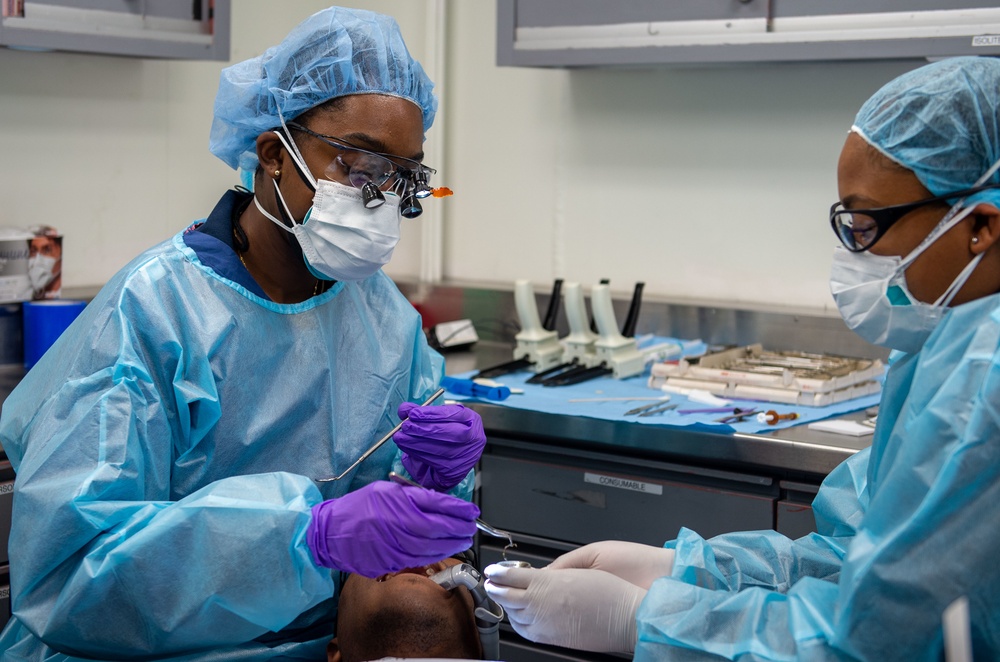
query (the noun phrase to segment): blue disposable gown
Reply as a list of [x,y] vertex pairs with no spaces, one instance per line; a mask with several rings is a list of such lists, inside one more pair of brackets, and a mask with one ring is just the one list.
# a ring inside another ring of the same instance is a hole
[[115,276],[4,403],[0,437],[17,473],[10,545],[14,617],[0,638],[4,662],[68,660],[74,655],[104,659],[181,658],[185,660],[321,659],[334,628],[336,572],[315,565],[305,539],[311,506],[382,478],[398,463],[398,448],[387,443],[343,481],[317,484],[311,479],[339,473],[396,423],[399,402],[423,400],[439,383],[444,361],[426,345],[417,313],[383,272],[359,282],[337,283],[328,292],[296,304],[277,304],[259,297],[205,265],[179,235],[140,255]]
[[824,482],[813,504],[819,532],[793,541],[772,531],[725,534],[706,541],[688,529],[668,545],[677,551],[673,575],[656,581],[639,608],[636,660],[806,660],[937,661],[943,657],[942,611],[959,596],[969,596],[975,660],[1000,660],[1000,527],[997,516],[1000,499],[1000,294],[961,305],[948,312],[919,354],[892,356],[872,445],[839,465]]

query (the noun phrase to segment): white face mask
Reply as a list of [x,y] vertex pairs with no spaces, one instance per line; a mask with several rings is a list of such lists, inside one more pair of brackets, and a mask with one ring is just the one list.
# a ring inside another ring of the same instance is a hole
[[[316,180],[291,146],[279,134],[289,153],[313,185],[315,192],[312,206],[301,223],[294,222],[291,228],[265,210],[255,196],[254,202],[261,213],[282,228],[295,236],[302,250],[307,267],[315,277],[326,280],[349,281],[361,280],[372,275],[389,262],[400,237],[400,199],[394,192],[384,192],[385,202],[374,209],[365,208],[361,190],[325,179]],[[276,196],[289,218],[293,219],[276,182],[272,180]]]
[[[296,223],[290,228],[265,210],[254,197],[255,203],[262,214],[295,236],[301,248],[308,268],[315,277],[327,280],[352,281],[368,278],[389,262],[400,237],[399,197],[386,191],[384,204],[374,209],[365,208],[359,189],[326,180],[320,180],[310,209],[302,223]],[[284,201],[275,185],[276,195],[284,206]]]
[[845,323],[861,337],[874,344],[911,353],[919,351],[940,320],[954,297],[966,282],[984,255],[980,253],[963,269],[940,297],[932,304],[922,302],[913,297],[906,285],[905,271],[924,250],[973,211],[973,207],[963,208],[958,203],[938,225],[907,257],[877,255],[867,251],[858,253],[852,252],[840,245],[835,248],[831,276],[831,291]]
[[33,290],[40,291],[53,281],[58,274],[54,273],[55,265],[57,261],[54,257],[39,254],[28,258],[28,273],[29,281]]

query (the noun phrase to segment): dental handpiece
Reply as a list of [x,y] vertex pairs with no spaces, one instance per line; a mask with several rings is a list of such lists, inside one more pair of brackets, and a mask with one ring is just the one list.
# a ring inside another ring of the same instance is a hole
[[[336,476],[315,479],[315,482],[330,482],[339,480],[349,473],[377,450],[403,427],[404,421],[400,421],[397,425],[384,436],[376,442],[352,464],[340,474]],[[419,406],[428,406],[445,392],[445,388],[440,388]]]

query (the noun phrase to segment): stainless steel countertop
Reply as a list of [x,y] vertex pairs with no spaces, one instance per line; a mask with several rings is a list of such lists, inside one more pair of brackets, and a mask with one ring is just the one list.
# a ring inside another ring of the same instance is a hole
[[[735,469],[759,469],[794,479],[823,477],[847,458],[870,444],[872,436],[852,437],[810,430],[804,425],[761,434],[721,433],[667,426],[656,426],[546,413],[504,407],[476,401],[467,404],[482,416],[488,437],[531,441],[553,446],[615,452],[671,461],[692,462],[705,466]],[[500,363],[511,358],[510,344],[480,342],[470,351],[445,355],[448,374],[458,374]],[[863,411],[841,417],[852,420],[864,419]]]

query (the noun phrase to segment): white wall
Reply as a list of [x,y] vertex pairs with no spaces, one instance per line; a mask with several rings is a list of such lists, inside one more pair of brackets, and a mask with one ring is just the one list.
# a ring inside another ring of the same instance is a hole
[[[133,256],[207,214],[226,189],[239,182],[234,172],[208,152],[208,138],[220,70],[229,63],[164,61],[57,52],[40,53],[0,49],[0,225],[29,226],[41,223],[53,225],[64,233],[64,289],[100,285]],[[323,0],[233,0],[231,54],[233,63],[252,57],[281,40],[298,22],[331,3]],[[423,57],[426,2],[406,0],[353,3],[397,16],[414,56]],[[400,251],[402,263],[415,273],[419,267],[419,236]]]
[[[427,158],[457,195],[424,206],[437,205],[443,218],[443,274],[446,280],[508,286],[516,278],[531,278],[541,290],[557,276],[589,284],[608,276],[615,291],[628,292],[635,281],[644,280],[648,296],[828,310],[827,275],[833,239],[826,212],[836,197],[835,160],[857,107],[878,87],[917,62],[816,63],[616,70],[551,70],[500,68],[495,65],[495,3],[487,0],[446,0],[445,67],[436,76],[442,104],[438,122],[428,135]],[[29,53],[0,49],[0,158],[1,224],[22,225],[49,222],[65,234],[65,287],[100,284],[133,255],[207,213],[224,189],[236,182],[233,172],[206,151],[212,104],[222,63],[157,61],[61,53]],[[232,61],[250,58],[281,39],[294,24],[328,3],[315,0],[233,0]],[[348,3],[395,15],[414,55],[434,71],[434,0],[385,0]],[[421,273],[423,233],[438,212],[429,211],[423,221],[405,222],[403,241],[388,271],[397,278],[413,278]]]
[[448,164],[457,197],[448,202],[446,276],[507,281],[527,277],[546,292],[556,276],[589,284],[608,276],[614,290],[626,294],[637,280],[645,281],[647,295],[821,309],[832,306],[827,283],[833,239],[827,211],[837,197],[835,173],[837,157],[857,109],[882,84],[918,63],[910,62],[817,63],[687,68],[560,70],[496,68],[494,37],[479,26],[495,26],[493,2],[453,2],[450,41]]

